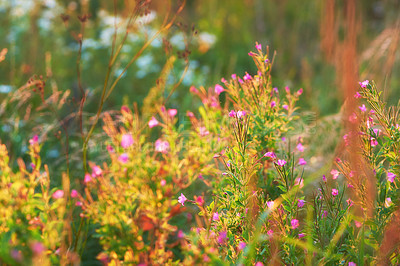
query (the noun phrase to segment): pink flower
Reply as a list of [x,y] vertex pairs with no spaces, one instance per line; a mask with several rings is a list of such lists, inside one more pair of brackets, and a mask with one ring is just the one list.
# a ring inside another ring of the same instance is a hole
[[276,106],[276,102],[274,101],[272,101],[270,105],[272,109],[273,108]]
[[324,182],[327,182],[326,176],[324,175],[323,174],[322,179]]
[[166,184],[166,180],[164,179],[163,178],[160,182],[161,187],[162,186],[165,186]]
[[228,82],[227,81],[225,78],[221,78],[221,82],[224,83]]
[[77,201],[75,205],[76,206],[80,207],[84,205],[83,204],[81,201]]
[[305,235],[304,233],[299,233],[298,236],[299,239],[303,238]]
[[33,145],[37,144],[39,139],[38,135],[34,135],[32,138],[32,139],[29,140],[29,144],[32,145]]
[[350,262],[349,261],[348,266],[357,266],[356,263],[352,262]]
[[332,194],[333,196],[337,196],[338,194],[338,190],[336,189],[332,189]]
[[246,71],[246,74],[243,78],[245,81],[250,80],[252,79],[251,75],[249,75]]
[[149,122],[148,121],[148,125],[151,129],[152,128],[158,125],[159,123],[157,119],[153,116]]
[[263,157],[268,157],[272,159],[275,159],[276,158],[276,154],[273,152],[268,152],[266,153],[265,153]]
[[367,86],[368,84],[369,86],[369,80],[366,80],[362,82],[359,82],[359,84],[362,88],[366,88]]
[[267,235],[271,237],[273,234],[273,229],[272,231],[271,229],[267,231]]
[[357,117],[356,113],[353,113],[353,114],[349,116],[348,120],[352,123],[355,123],[357,121]]
[[199,196],[195,198],[196,203],[201,206],[204,205],[204,200],[202,196]]
[[219,216],[218,212],[214,212],[213,215],[212,219],[214,220],[212,221],[218,221],[219,220]]
[[227,238],[227,232],[225,231],[223,231],[219,233],[219,235],[218,240],[217,240],[219,244],[223,244]]
[[354,98],[356,98],[357,99],[362,97],[360,93],[358,92],[356,92],[354,96]]
[[303,159],[305,158],[299,158],[299,160],[298,164],[302,166],[302,165],[306,165],[308,163]]
[[181,194],[178,198],[178,202],[184,206],[184,204],[187,199],[182,192]]
[[328,216],[328,212],[325,210],[324,209],[322,216],[323,217],[327,217]]
[[236,74],[232,74],[231,77],[234,81],[237,77]]
[[262,45],[257,43],[256,43],[255,47],[256,49],[261,51],[262,49]]
[[238,119],[240,119],[245,116],[246,116],[246,112],[244,111],[238,111],[237,114]]
[[332,179],[337,179],[337,178],[339,175],[340,174],[338,170],[334,169],[332,169],[330,173],[332,174]]
[[200,136],[203,136],[201,137],[209,135],[209,131],[205,128],[207,127],[201,127],[200,126],[199,131]]
[[244,81],[240,78],[238,78],[238,80],[240,84],[244,83]]
[[56,190],[53,194],[53,196],[52,194],[53,199],[59,199],[63,197],[64,195],[64,191],[62,190]]
[[160,139],[158,139],[157,141],[156,139],[155,146],[155,151],[157,152],[164,153],[164,154],[168,153],[170,146],[168,141],[164,141]]
[[119,161],[120,162],[124,164],[128,162],[129,157],[127,153],[124,153],[120,155],[118,159]]
[[258,262],[254,265],[257,266],[263,266],[263,263],[262,262]]
[[396,176],[397,175],[391,172],[388,172],[387,175],[387,180],[392,183],[393,183]]
[[108,152],[113,153],[115,152],[114,148],[110,145],[106,145],[108,146],[106,147]]
[[290,88],[287,86],[285,86],[285,89],[286,93],[290,93]]
[[130,111],[128,107],[124,105],[121,107],[121,113],[130,113]]
[[36,241],[31,244],[31,248],[32,252],[36,255],[40,255],[46,250],[45,246],[40,242]]
[[224,91],[224,89],[221,85],[217,84],[215,86],[215,93],[219,95]]
[[121,145],[123,148],[127,148],[131,146],[134,142],[134,141],[131,134],[124,134],[122,137],[121,141]]
[[350,198],[347,200],[346,201],[349,206],[350,207],[354,205],[354,203]]
[[174,117],[177,113],[177,109],[170,109],[168,110],[168,114],[170,117]]
[[190,117],[195,117],[193,113],[194,112],[187,111],[187,116]]
[[359,108],[362,112],[366,112],[367,110],[366,106],[364,105],[366,104],[362,104],[362,106],[359,106]]
[[277,162],[278,165],[282,167],[287,163],[286,161],[282,159],[283,160],[279,159]]
[[92,177],[87,173],[86,172],[84,179],[84,183],[88,183],[88,182],[92,181]]
[[246,243],[241,241],[242,242],[239,242],[238,248],[240,249],[238,250],[242,250],[246,247]]
[[92,167],[92,177],[94,177],[101,176],[102,174],[102,169],[99,167],[95,165],[95,166]]
[[178,236],[177,234],[178,238],[183,238],[184,236],[184,234],[182,230],[179,230],[178,232]]
[[354,222],[356,227],[359,228],[362,226],[362,223],[358,221],[355,220]]
[[195,94],[199,93],[198,92],[197,88],[195,86],[191,86],[190,88],[190,92],[194,93]]
[[252,52],[249,52],[248,55],[251,56],[256,55]]
[[236,112],[233,110],[231,110],[228,115],[230,116],[228,117],[236,117]]
[[301,152],[304,152],[304,145],[303,147],[302,143],[298,143],[296,147],[297,150]]
[[304,182],[303,178],[299,177],[295,179],[294,185],[299,185],[300,189],[301,188],[305,185],[304,184],[303,180]]
[[295,229],[299,227],[299,221],[296,219],[292,219],[291,222],[292,229]]
[[388,207],[386,208],[390,207],[391,203],[392,205],[392,201],[390,197],[389,197],[385,199],[385,207]]
[[370,143],[372,147],[374,147],[378,145],[378,143],[376,139],[375,138],[371,138]]
[[297,92],[298,97],[299,96],[303,93],[303,89],[301,87]]
[[304,207],[305,203],[305,200],[299,199],[298,202],[298,207],[300,208]]
[[71,192],[71,198],[75,198],[78,197],[79,193],[78,194],[77,190],[73,189]]
[[274,205],[274,201],[268,201],[267,204],[267,206],[271,211]]
[[288,110],[288,104],[287,106],[286,104],[282,106],[283,109]]

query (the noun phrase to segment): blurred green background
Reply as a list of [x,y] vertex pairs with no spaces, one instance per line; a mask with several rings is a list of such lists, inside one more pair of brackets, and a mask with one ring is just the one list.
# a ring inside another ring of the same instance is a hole
[[[360,79],[374,79],[385,92],[385,96],[391,104],[397,102],[400,94],[399,44],[400,1],[395,0],[377,1],[373,0],[355,1],[241,0],[193,0],[189,0],[171,28],[155,39],[124,75],[105,104],[104,110],[118,110],[122,104],[137,102],[140,107],[151,88],[156,87],[158,78],[168,59],[172,56],[176,57],[171,70],[167,71],[165,97],[180,79],[186,66],[185,76],[166,104],[169,108],[177,108],[181,114],[201,103],[189,93],[190,86],[213,87],[223,77],[227,79],[234,73],[243,76],[246,71],[254,75],[255,67],[247,52],[254,50],[255,41],[270,47],[271,58],[276,51],[273,70],[273,86],[283,89],[284,85],[294,89],[305,88],[300,103],[301,108],[313,113],[313,117],[320,118],[338,113],[344,100],[339,63],[344,59],[340,52],[348,31],[348,2],[355,3],[356,47],[356,56],[350,60],[357,60],[358,73],[353,73]],[[0,64],[0,138],[9,148],[12,158],[25,156],[29,139],[36,133],[46,140],[44,156],[55,165],[63,165],[62,147],[65,143],[63,129],[68,130],[72,154],[76,146],[76,161],[80,161],[80,131],[76,116],[81,96],[78,79],[77,62],[79,51],[78,36],[83,33],[83,40],[80,69],[82,87],[88,95],[84,108],[84,131],[88,130],[91,123],[90,119],[97,110],[110,56],[115,22],[118,27],[117,43],[123,38],[127,19],[136,1],[116,1],[117,16],[115,20],[113,1],[105,0],[66,1],[62,0],[0,0],[0,49],[7,48],[5,59]],[[131,28],[119,57],[112,70],[111,79],[114,80],[146,41],[158,30],[171,3],[170,19],[182,1],[153,0],[147,14],[138,18]],[[32,87],[21,89],[33,75],[42,76],[46,82],[43,93],[44,105],[39,93],[32,91]],[[57,103],[66,91],[70,92],[61,108]],[[83,24],[77,16],[90,13],[89,19]],[[59,99],[48,97],[58,92]]]

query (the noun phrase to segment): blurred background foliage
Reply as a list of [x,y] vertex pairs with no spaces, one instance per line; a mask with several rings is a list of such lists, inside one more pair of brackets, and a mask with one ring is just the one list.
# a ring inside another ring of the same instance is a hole
[[[177,108],[181,114],[199,104],[189,92],[190,86],[213,87],[223,77],[228,79],[233,72],[242,77],[247,70],[252,75],[255,70],[252,60],[248,55],[256,41],[269,46],[271,52],[276,51],[273,70],[273,85],[280,88],[288,86],[294,89],[304,88],[305,93],[300,101],[300,106],[307,108],[314,118],[329,117],[339,112],[344,98],[341,81],[340,62],[345,59],[340,52],[341,46],[344,42],[348,25],[347,1],[249,0],[192,0],[187,3],[170,30],[159,35],[126,72],[105,104],[104,110],[118,110],[122,104],[138,103],[139,109],[152,87],[155,94],[159,88],[160,76],[165,75],[164,98],[173,91],[166,104],[168,108]],[[52,160],[54,165],[63,164],[63,149],[66,145],[63,135],[67,131],[70,136],[71,159],[80,162],[80,149],[73,149],[80,146],[80,135],[76,115],[81,97],[77,66],[80,33],[83,37],[81,60],[79,65],[82,87],[87,94],[84,110],[85,123],[83,131],[87,130],[91,118],[97,110],[110,56],[115,22],[118,28],[117,43],[124,37],[126,22],[133,7],[138,1],[116,0],[116,19],[114,19],[114,1],[104,0],[89,1],[45,0],[0,0],[0,47],[8,50],[4,61],[0,63],[0,117],[1,121],[0,134],[2,142],[6,143],[13,158],[25,156],[28,139],[35,133],[48,140],[43,149],[45,159]],[[356,60],[359,79],[374,79],[390,103],[396,102],[400,96],[399,40],[400,2],[396,0],[364,0],[354,1],[356,9],[356,55],[348,60]],[[112,79],[117,78],[125,66],[149,38],[156,33],[169,9],[167,0],[153,0],[147,13],[140,17],[129,30],[129,34],[111,74]],[[46,81],[42,95],[26,86],[28,79]],[[175,11],[181,2],[172,0],[171,13]],[[90,14],[89,18],[83,24],[82,19],[83,14]],[[64,94],[65,100],[60,104],[55,104]],[[56,93],[58,99],[50,98]],[[46,106],[40,98],[46,99]],[[151,113],[155,110],[142,110]]]

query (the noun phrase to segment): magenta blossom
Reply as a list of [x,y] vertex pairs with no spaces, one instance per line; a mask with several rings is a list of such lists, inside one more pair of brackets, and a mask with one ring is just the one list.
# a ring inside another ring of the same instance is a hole
[[214,220],[212,221],[216,221],[219,220],[219,216],[218,212],[214,212],[213,215],[212,219]]
[[394,182],[396,175],[396,174],[389,172],[387,174],[387,180],[392,183]]
[[301,87],[297,92],[298,97],[299,96],[303,93],[303,89]]
[[304,207],[305,203],[305,200],[299,199],[298,202],[298,207],[300,208]]
[[350,198],[347,200],[346,201],[349,207],[353,206],[354,204],[354,203]]
[[303,238],[305,235],[304,233],[299,233],[298,236],[299,239]]
[[356,98],[357,99],[362,97],[360,93],[358,92],[356,92],[354,96],[354,98]]
[[168,114],[170,117],[174,117],[177,113],[177,109],[170,109],[168,110]]
[[236,117],[236,112],[233,110],[231,110],[228,115],[230,116],[228,117]]
[[224,91],[224,89],[221,85],[217,84],[215,86],[215,93],[219,95]]
[[148,125],[151,129],[152,128],[158,125],[159,123],[157,119],[153,116],[149,122],[148,121]]
[[327,182],[326,176],[324,175],[323,174],[322,178],[324,182]]
[[257,43],[256,44],[255,46],[257,50],[262,50],[262,45]]
[[273,152],[268,152],[266,153],[265,153],[263,157],[267,157],[273,159],[277,158],[276,157],[276,154]]
[[187,201],[187,199],[182,192],[181,194],[178,198],[178,202],[184,206],[185,201]]
[[296,147],[297,150],[301,152],[304,152],[304,145],[303,147],[302,143],[298,143]]
[[272,109],[273,108],[276,106],[276,102],[274,101],[272,101],[270,105]]
[[94,177],[101,176],[103,171],[102,170],[101,168],[95,165],[95,166],[92,167],[92,177]]
[[272,237],[273,233],[273,229],[272,231],[271,229],[267,231],[267,235],[271,237]]
[[302,166],[307,164],[307,163],[304,158],[299,158],[298,164]]
[[268,201],[267,204],[267,206],[271,211],[274,205],[274,201]]
[[92,177],[87,173],[86,172],[84,179],[84,183],[90,183],[88,182],[92,181]]
[[237,118],[241,119],[242,117],[246,116],[246,112],[244,111],[238,111],[237,114]]
[[299,221],[296,219],[292,219],[291,222],[292,229],[295,229],[299,227]]
[[53,199],[59,199],[63,197],[64,195],[64,191],[62,190],[56,190],[53,194],[53,196],[52,194]]
[[392,202],[391,198],[389,197],[385,199],[385,207],[387,207],[387,208],[391,206]]
[[124,153],[120,155],[118,159],[120,163],[121,162],[123,164],[127,163],[129,159],[129,157],[127,153]]
[[359,106],[359,108],[362,112],[366,112],[367,110],[366,106],[364,105],[366,104],[362,104],[362,106]]
[[286,161],[282,159],[283,160],[279,159],[277,162],[278,165],[282,167],[287,163]]
[[246,243],[242,241],[238,243],[240,244],[238,246],[239,250],[243,250],[246,246]]
[[227,232],[225,231],[223,231],[219,233],[218,242],[220,244],[222,244],[226,241],[227,237]]
[[366,80],[362,82],[359,82],[359,84],[362,88],[366,88],[369,84],[369,80]]
[[199,197],[195,197],[195,199],[196,203],[200,206],[204,205],[205,202],[202,196],[197,196]]
[[207,127],[201,127],[200,126],[199,131],[200,136],[204,137],[205,136],[209,135],[210,132],[205,128]]
[[75,198],[78,197],[79,193],[78,194],[77,190],[73,189],[71,192],[71,198]]
[[131,134],[124,134],[122,137],[121,141],[121,145],[123,148],[127,148],[131,146],[134,142],[133,138]]
[[164,141],[160,139],[158,139],[157,141],[156,139],[155,146],[155,151],[157,152],[164,153],[164,154],[168,153],[170,146],[168,141]]
[[246,74],[243,78],[245,81],[250,80],[252,79],[251,75],[249,75],[246,71]]
[[333,196],[337,196],[338,194],[338,190],[336,189],[332,189],[332,194]]
[[46,250],[45,246],[40,242],[36,241],[31,244],[31,248],[32,252],[36,255],[40,255]]
[[34,135],[32,138],[32,139],[29,140],[29,144],[32,145],[33,145],[37,144],[39,139],[38,135]]
[[165,186],[166,184],[166,180],[164,179],[163,178],[160,182],[161,187],[162,186]]
[[350,262],[349,261],[348,266],[357,266],[356,263],[352,262]]
[[284,104],[286,105],[282,105],[282,108],[286,110],[288,110],[289,106],[288,108],[288,105]]
[[337,179],[337,178],[339,175],[340,174],[338,170],[334,169],[332,169],[330,173],[332,174],[332,179]]

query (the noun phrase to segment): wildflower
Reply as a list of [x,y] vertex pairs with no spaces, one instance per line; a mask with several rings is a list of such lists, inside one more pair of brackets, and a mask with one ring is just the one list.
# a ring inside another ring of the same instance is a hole
[[267,204],[267,206],[271,211],[274,205],[274,201],[268,201]]
[[59,199],[63,197],[64,195],[64,191],[62,190],[56,190],[53,194],[53,196],[52,194],[53,199]]
[[305,158],[299,158],[299,160],[298,164],[302,166],[302,165],[306,165],[308,163],[303,159]]
[[282,106],[283,109],[288,110],[288,104],[287,106],[286,104]]
[[71,192],[71,198],[75,198],[78,197],[79,193],[78,194],[77,190],[73,189]]
[[272,109],[273,108],[276,106],[276,102],[274,101],[272,101],[270,105]]
[[370,143],[372,147],[374,147],[378,145],[378,143],[376,139],[371,137]]
[[299,233],[298,236],[299,239],[303,238],[305,235],[304,233]]
[[119,161],[120,162],[124,164],[128,162],[129,157],[127,153],[124,153],[120,155],[118,159]]
[[237,116],[239,119],[245,116],[246,116],[246,112],[244,111],[238,111],[237,114]]
[[263,263],[262,262],[258,262],[254,265],[257,266],[263,266]]
[[92,167],[92,177],[94,177],[101,176],[102,174],[102,169],[99,167],[95,165],[95,166]]
[[168,141],[164,141],[160,139],[157,139],[155,143],[155,151],[158,152],[166,154],[168,151],[170,147],[169,143]]
[[227,81],[225,78],[221,78],[221,82],[224,83],[228,82]]
[[273,234],[273,229],[272,231],[271,229],[267,231],[267,235],[271,237]]
[[180,238],[183,238],[184,236],[184,234],[182,230],[179,230],[177,235],[179,239]]
[[301,152],[304,152],[304,145],[303,147],[302,143],[298,143],[296,147],[297,150]]
[[332,189],[332,194],[333,196],[337,196],[338,194],[338,190],[336,189]]
[[324,210],[322,215],[322,219],[323,218],[328,216],[328,212],[325,210]]
[[323,174],[322,179],[324,182],[327,182],[326,176],[324,175]]
[[362,223],[358,221],[355,220],[354,223],[355,221],[355,225],[358,229],[359,228],[362,226]]
[[391,203],[392,205],[392,201],[390,197],[389,197],[385,199],[385,207],[388,207],[386,208],[390,207]]
[[257,43],[256,42],[255,48],[260,51],[261,49],[262,51],[262,45]]
[[128,107],[124,105],[121,107],[121,113],[129,113],[130,111]]
[[124,134],[122,137],[121,141],[121,145],[123,148],[127,148],[131,146],[134,142],[134,141],[131,134]]
[[240,77],[238,80],[240,84],[244,83],[244,82]]
[[392,183],[393,183],[396,176],[397,175],[391,172],[388,172],[387,175],[387,180]]
[[88,182],[92,181],[92,177],[87,173],[86,172],[84,179],[84,183],[90,183]]
[[305,203],[305,200],[299,199],[298,202],[298,207],[300,208],[304,207]]
[[345,134],[343,137],[344,143],[345,141],[345,146],[348,146],[349,144],[349,138],[348,134]]
[[217,84],[215,86],[215,93],[219,95],[224,91],[224,89],[221,85]]
[[235,80],[237,76],[235,75],[237,74],[232,74],[231,77],[234,81]]
[[166,184],[166,180],[164,179],[163,178],[160,182],[161,187],[162,186],[165,186]]
[[219,216],[218,212],[214,212],[213,215],[212,219],[214,220],[212,221],[218,221],[219,220]]
[[299,96],[303,93],[303,89],[301,87],[297,92],[298,97]]
[[187,199],[182,192],[181,194],[178,198],[178,202],[184,206],[184,204]]
[[219,233],[219,235],[218,240],[217,240],[219,244],[223,244],[227,238],[227,232],[225,231],[223,231]]
[[106,145],[108,146],[106,147],[108,152],[113,153],[115,152],[114,148],[110,145]]
[[239,250],[243,250],[246,246],[246,243],[242,241],[238,243],[240,244],[238,246]]
[[236,117],[236,112],[233,110],[231,110],[228,115],[230,116],[228,117]]
[[354,186],[349,183],[347,186],[349,188],[354,188]]
[[152,128],[158,125],[159,123],[157,119],[153,116],[149,122],[148,121],[148,125],[151,129]]
[[277,162],[278,165],[282,167],[287,163],[286,161],[282,159],[283,160],[279,159]]
[[354,123],[357,121],[357,117],[356,113],[352,112],[354,113],[348,117],[350,118],[348,118],[349,122]]
[[195,200],[197,204],[201,206],[204,205],[204,200],[202,196],[198,196],[200,197],[195,197]]
[[76,206],[80,207],[84,205],[83,204],[81,201],[77,201],[75,205]]
[[356,263],[352,262],[350,262],[349,261],[348,266],[357,266]]
[[205,136],[209,135],[209,131],[205,128],[207,127],[201,127],[200,126],[199,131],[200,136],[204,137]]
[[364,105],[366,104],[362,104],[362,106],[359,106],[359,108],[362,112],[366,112],[367,110],[366,106]]
[[210,262],[210,259],[207,254],[203,254],[203,261],[206,262]]
[[368,84],[369,86],[369,80],[366,80],[362,82],[359,82],[359,84],[362,88],[366,88],[367,86]]
[[32,139],[29,140],[29,144],[32,145],[33,145],[37,144],[39,139],[38,135],[34,135],[32,138]]
[[356,92],[354,96],[354,98],[356,98],[357,99],[362,97],[360,93],[358,92]]
[[45,246],[40,242],[36,241],[32,243],[30,247],[31,247],[32,252],[36,255],[40,255],[46,250]]
[[245,81],[250,80],[252,79],[251,75],[249,75],[246,71],[246,74],[243,78]]
[[170,117],[174,117],[177,113],[177,109],[170,109],[168,110],[168,114]]
[[263,157],[268,157],[272,159],[275,159],[276,158],[276,154],[273,152],[268,152],[266,153],[265,153]]
[[295,229],[299,227],[299,221],[296,219],[292,219],[291,222],[292,229]]
[[330,173],[332,174],[332,179],[337,179],[338,175],[339,177],[340,172],[338,170],[334,169],[332,169]]
[[190,92],[193,92],[191,93],[197,94],[198,93],[198,89],[194,86],[191,86],[190,88]]
[[285,86],[285,89],[286,93],[290,93],[290,88],[287,86]]
[[187,111],[187,116],[190,117],[194,117],[194,116],[193,112]]
[[347,203],[349,207],[353,206],[354,202],[349,198],[350,199],[346,200]]
[[303,178],[299,177],[295,179],[294,185],[299,185],[300,189],[301,188],[304,186],[303,182],[304,184],[303,180],[304,182]]
[[12,249],[10,252],[11,257],[15,260],[19,262],[22,262],[23,258],[22,252],[16,249]]

